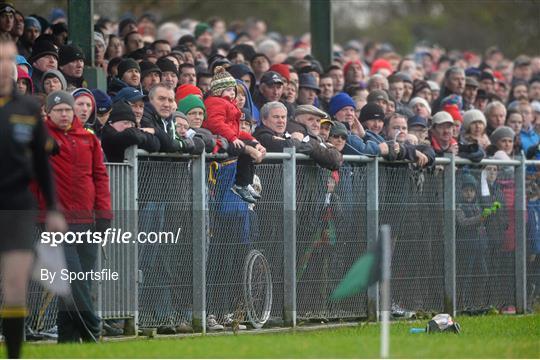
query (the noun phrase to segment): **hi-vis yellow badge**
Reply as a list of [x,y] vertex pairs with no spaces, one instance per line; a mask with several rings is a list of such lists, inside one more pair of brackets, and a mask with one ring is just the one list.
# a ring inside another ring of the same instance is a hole
[[25,115],[14,114],[10,116],[9,121],[10,123],[15,124],[22,124],[34,126],[36,124],[37,120],[35,116]]

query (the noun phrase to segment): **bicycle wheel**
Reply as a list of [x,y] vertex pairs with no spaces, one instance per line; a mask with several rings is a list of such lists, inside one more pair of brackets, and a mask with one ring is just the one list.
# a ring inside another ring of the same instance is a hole
[[244,265],[244,298],[246,306],[246,312],[249,320],[253,327],[257,329],[262,328],[270,316],[272,303],[272,282],[270,268],[267,260],[263,254],[257,250],[251,250],[247,256]]

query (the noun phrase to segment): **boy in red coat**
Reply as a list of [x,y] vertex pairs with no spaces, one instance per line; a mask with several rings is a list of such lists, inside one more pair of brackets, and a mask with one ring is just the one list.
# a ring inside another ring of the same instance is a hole
[[238,156],[235,184],[230,190],[239,196],[245,201],[251,203],[255,203],[257,199],[260,199],[260,194],[255,191],[252,186],[254,171],[254,163],[260,163],[266,153],[266,149],[261,145],[257,141],[251,134],[240,130],[240,121],[242,113],[238,108],[235,101],[236,95],[236,81],[223,67],[219,66],[215,69],[214,76],[211,83],[211,95],[205,101],[205,105],[207,112],[207,118],[203,123],[203,127],[209,130],[214,134],[224,137],[229,143],[227,151],[231,156]]

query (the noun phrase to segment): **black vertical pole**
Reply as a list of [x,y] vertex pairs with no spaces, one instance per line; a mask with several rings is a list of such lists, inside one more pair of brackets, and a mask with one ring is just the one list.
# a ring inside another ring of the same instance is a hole
[[312,53],[321,63],[321,64],[325,70],[331,63],[332,59],[333,32],[332,21],[331,0],[310,0],[310,21],[311,35]]

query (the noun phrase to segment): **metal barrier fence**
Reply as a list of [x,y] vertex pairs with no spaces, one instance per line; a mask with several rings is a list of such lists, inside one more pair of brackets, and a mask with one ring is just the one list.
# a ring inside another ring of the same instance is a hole
[[[376,285],[364,293],[336,303],[328,302],[328,296],[369,243],[377,240],[379,224],[390,224],[392,228],[393,259],[392,274],[392,304],[406,309],[438,312],[475,311],[494,306],[514,305],[522,313],[531,305],[540,276],[538,261],[533,255],[540,252],[540,205],[531,200],[527,213],[525,161],[498,162],[488,159],[479,164],[452,158],[439,158],[435,169],[421,170],[410,164],[387,163],[361,156],[345,156],[346,162],[339,172],[332,173],[313,164],[306,156],[295,154],[293,150],[280,154],[269,154],[264,163],[255,166],[263,197],[255,206],[249,206],[230,191],[235,175],[236,163],[215,156],[147,155],[130,150],[128,161],[122,164],[109,164],[115,221],[112,226],[128,229],[134,233],[167,231],[179,234],[177,244],[135,244],[128,246],[106,247],[99,266],[113,268],[126,274],[122,283],[98,286],[98,307],[103,318],[131,318],[135,327],[145,328],[191,323],[196,331],[206,331],[206,317],[213,314],[219,322],[245,318],[244,273],[246,253],[254,249],[259,250],[269,262],[273,292],[270,319],[280,324],[294,326],[298,320],[363,318],[378,319],[378,289]],[[52,324],[55,313],[50,306],[48,312],[34,311],[29,323],[35,329]],[[31,293],[31,307],[41,309],[45,298],[36,290]],[[463,190],[472,178],[476,183],[476,199],[469,199]],[[497,201],[503,205],[483,220],[479,218],[484,208],[494,207]],[[526,226],[532,226],[526,215],[538,223],[539,232],[526,232]]]

